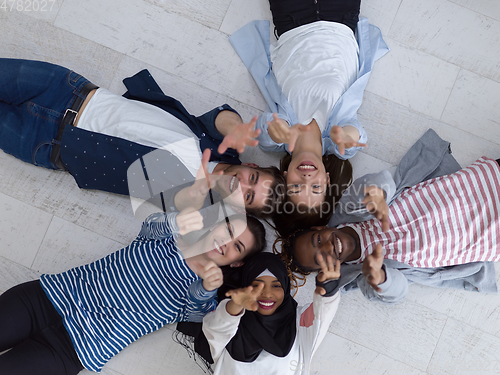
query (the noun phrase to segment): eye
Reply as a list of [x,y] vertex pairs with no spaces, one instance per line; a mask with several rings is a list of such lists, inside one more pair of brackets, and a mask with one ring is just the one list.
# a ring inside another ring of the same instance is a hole
[[319,235],[318,233],[317,238],[317,242],[319,246],[321,243],[320,233]]
[[238,244],[235,245],[235,246],[239,253],[241,254],[242,253],[242,249],[240,245]]
[[245,200],[248,201],[249,201],[251,196],[250,192],[247,192],[246,197],[245,195]]
[[273,288],[282,288],[281,284],[273,284]]
[[321,187],[321,185],[315,184],[313,184],[312,187],[314,189],[320,189]]
[[255,174],[252,174],[250,177],[250,182],[254,182],[255,180]]

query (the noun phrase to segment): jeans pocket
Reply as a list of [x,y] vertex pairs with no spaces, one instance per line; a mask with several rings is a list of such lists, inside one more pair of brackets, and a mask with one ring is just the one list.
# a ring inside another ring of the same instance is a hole
[[77,88],[77,81],[84,77],[83,76],[73,71],[68,71],[67,78],[67,84],[73,88]]

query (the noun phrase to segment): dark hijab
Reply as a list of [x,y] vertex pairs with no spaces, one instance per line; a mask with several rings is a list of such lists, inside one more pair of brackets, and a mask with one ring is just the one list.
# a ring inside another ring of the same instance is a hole
[[259,253],[244,264],[242,274],[242,287],[249,286],[261,273],[267,269],[278,279],[284,290],[284,300],[275,312],[269,316],[262,315],[257,312],[245,311],[235,335],[227,345],[226,349],[233,359],[243,362],[253,362],[263,350],[278,357],[286,357],[290,351],[296,338],[296,312],[297,304],[290,294],[290,280],[285,265],[278,256],[270,253]]

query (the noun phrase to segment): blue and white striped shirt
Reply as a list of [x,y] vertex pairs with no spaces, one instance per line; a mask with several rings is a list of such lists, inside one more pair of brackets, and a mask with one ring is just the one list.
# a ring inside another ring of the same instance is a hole
[[207,292],[202,286],[202,281],[187,265],[176,244],[177,230],[175,222],[176,214],[156,213],[146,219],[138,236],[130,245],[108,256],[88,265],[74,268],[66,272],[54,275],[42,275],[40,282],[48,297],[62,317],[80,360],[85,368],[98,373],[106,362],[128,345],[144,335],[152,332],[168,324],[180,321],[202,321],[203,316],[216,308],[216,291]]

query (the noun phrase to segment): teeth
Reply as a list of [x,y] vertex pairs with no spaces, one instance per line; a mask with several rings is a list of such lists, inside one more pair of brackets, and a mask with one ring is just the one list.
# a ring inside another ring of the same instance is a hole
[[231,194],[233,192],[235,183],[237,179],[236,176],[233,176],[230,182],[230,190]]
[[223,251],[222,250],[216,241],[214,241],[214,246],[216,251],[222,255],[223,255]]
[[335,239],[337,240],[338,250],[339,254],[342,253],[342,244],[338,237]]
[[301,165],[297,168],[300,170],[316,170],[316,167],[313,165]]
[[260,304],[266,307],[270,307],[270,306],[274,305],[274,302],[269,302],[265,303],[267,302],[258,301],[259,303]]

